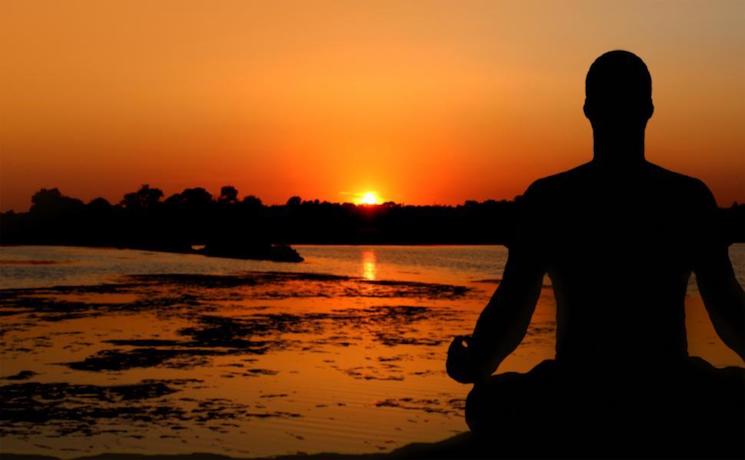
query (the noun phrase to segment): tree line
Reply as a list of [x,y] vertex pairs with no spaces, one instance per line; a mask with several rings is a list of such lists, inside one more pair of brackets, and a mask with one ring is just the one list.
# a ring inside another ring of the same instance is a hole
[[[512,237],[520,197],[510,200],[467,201],[459,205],[406,205],[390,202],[377,205],[361,205],[301,199],[297,196],[290,197],[284,205],[267,205],[251,194],[240,199],[237,188],[228,185],[221,188],[219,195],[214,196],[202,187],[188,188],[167,198],[160,189],[144,185],[138,190],[127,194],[117,203],[111,203],[103,198],[96,198],[87,203],[75,198],[63,195],[57,188],[41,189],[32,196],[32,207],[25,213],[7,212],[0,214],[0,244],[54,244],[137,248],[190,253],[195,245],[203,245],[211,255],[240,256],[255,258],[278,258],[261,256],[272,248],[292,244],[506,244]],[[720,208],[720,215],[728,242],[745,241],[745,205],[734,204],[728,208]]]

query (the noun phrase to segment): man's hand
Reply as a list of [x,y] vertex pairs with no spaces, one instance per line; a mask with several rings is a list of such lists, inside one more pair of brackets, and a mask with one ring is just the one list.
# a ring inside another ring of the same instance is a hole
[[523,242],[522,246],[516,243],[511,247],[504,271],[502,280],[481,314],[474,328],[473,336],[456,336],[449,348],[446,368],[449,376],[460,383],[478,383],[488,379],[506,357],[516,349],[526,334],[541,291],[544,270],[532,250],[524,249],[527,243]]
[[461,383],[474,383],[488,378],[494,370],[486,360],[483,354],[479,354],[477,350],[474,348],[471,336],[456,336],[449,347],[446,367],[448,375],[455,380]]

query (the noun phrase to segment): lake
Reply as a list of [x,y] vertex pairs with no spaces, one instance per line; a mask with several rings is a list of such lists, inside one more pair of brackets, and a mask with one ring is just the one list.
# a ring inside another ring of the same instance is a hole
[[[463,417],[464,400],[469,388],[449,380],[443,369],[450,337],[470,332],[478,314],[498,284],[508,251],[501,246],[295,246],[307,262],[295,264],[237,260],[130,250],[27,246],[0,248],[0,305],[2,348],[0,359],[0,444],[3,452],[46,454],[70,457],[110,452],[151,453],[207,452],[243,457],[322,452],[381,452],[412,442],[432,442],[467,430]],[[525,371],[554,353],[555,303],[547,278],[528,334],[518,350],[501,365],[500,371]],[[703,356],[717,366],[743,365],[737,356],[723,345],[711,327],[692,279],[686,302],[690,354]],[[729,251],[740,283],[745,285],[745,245],[733,245]],[[621,289],[628,280],[615,279],[608,285]]]

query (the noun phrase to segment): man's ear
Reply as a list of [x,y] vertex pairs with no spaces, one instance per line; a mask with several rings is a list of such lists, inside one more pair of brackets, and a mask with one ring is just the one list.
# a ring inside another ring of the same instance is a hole
[[652,116],[654,113],[654,105],[652,101],[650,99],[647,111],[647,120],[649,120]]
[[591,119],[591,112],[590,105],[588,102],[587,98],[586,97],[583,107],[583,111],[586,117],[586,118]]

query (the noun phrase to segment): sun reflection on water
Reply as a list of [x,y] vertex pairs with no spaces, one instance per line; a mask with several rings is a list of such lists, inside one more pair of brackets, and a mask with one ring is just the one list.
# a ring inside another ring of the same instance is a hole
[[362,255],[362,278],[369,280],[375,280],[376,278],[377,269],[376,256],[374,250],[363,250]]

